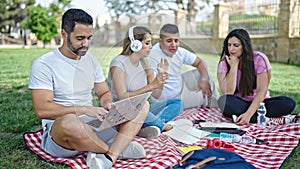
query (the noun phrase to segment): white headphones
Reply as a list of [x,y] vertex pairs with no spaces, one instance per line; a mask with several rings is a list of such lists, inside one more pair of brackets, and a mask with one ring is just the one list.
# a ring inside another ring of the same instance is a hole
[[133,26],[129,28],[129,33],[128,35],[131,42],[130,47],[133,52],[139,52],[142,48],[142,42],[138,40],[135,40],[134,38],[134,34],[133,29],[137,26]]

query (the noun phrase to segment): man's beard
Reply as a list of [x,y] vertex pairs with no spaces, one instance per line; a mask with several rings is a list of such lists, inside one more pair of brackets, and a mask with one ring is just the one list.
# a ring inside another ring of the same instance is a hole
[[[68,41],[67,45],[71,53],[72,53],[78,56],[84,56],[87,52],[89,48],[90,47],[82,46],[79,48],[75,49],[75,47],[73,46],[71,41],[69,37],[68,39]],[[79,51],[82,49],[87,49],[83,51]]]

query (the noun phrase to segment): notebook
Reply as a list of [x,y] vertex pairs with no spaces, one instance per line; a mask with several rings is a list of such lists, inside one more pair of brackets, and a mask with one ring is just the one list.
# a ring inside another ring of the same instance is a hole
[[246,132],[245,131],[238,129],[241,127],[234,123],[222,122],[201,122],[199,123],[201,130],[203,130],[219,134],[222,133],[226,133],[242,135]]
[[117,125],[133,119],[137,116],[140,111],[150,96],[152,92],[148,92],[143,94],[138,95],[114,102],[114,103],[108,113],[100,119],[86,115],[84,114],[79,116],[82,120],[92,128],[97,131],[100,131]]

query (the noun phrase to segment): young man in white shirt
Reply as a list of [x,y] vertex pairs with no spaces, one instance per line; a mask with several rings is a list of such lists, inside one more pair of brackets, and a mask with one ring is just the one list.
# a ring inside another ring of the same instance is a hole
[[[215,86],[214,80],[210,76],[208,72],[205,64],[203,60],[199,57],[186,49],[179,47],[180,43],[180,38],[179,31],[177,26],[173,24],[165,24],[160,31],[160,36],[158,40],[158,43],[154,45],[149,55],[149,59],[154,70],[156,70],[157,66],[160,62],[162,58],[167,60],[169,65],[168,73],[169,77],[166,81],[159,99],[152,99],[155,101],[161,101],[166,100],[172,98],[180,98],[184,102],[185,108],[188,108],[202,106],[208,106],[213,107],[217,106],[217,101],[219,94]],[[181,73],[183,65],[188,65],[192,66],[197,69],[189,71],[183,74]],[[155,72],[157,75],[157,71]]]

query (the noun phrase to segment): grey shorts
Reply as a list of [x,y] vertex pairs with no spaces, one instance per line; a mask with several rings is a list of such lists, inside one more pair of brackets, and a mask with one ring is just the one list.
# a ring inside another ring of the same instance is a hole
[[[67,149],[59,145],[53,140],[51,135],[50,132],[52,128],[53,123],[51,122],[49,123],[47,123],[42,137],[41,147],[47,152],[54,156],[59,157],[72,157],[77,155],[81,153],[80,151],[73,150]],[[107,143],[114,138],[117,134],[118,133],[116,129],[114,128],[109,128],[97,133],[98,137],[103,141],[106,143]]]

